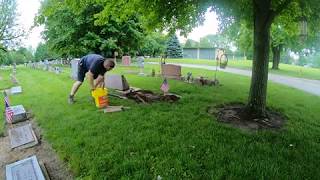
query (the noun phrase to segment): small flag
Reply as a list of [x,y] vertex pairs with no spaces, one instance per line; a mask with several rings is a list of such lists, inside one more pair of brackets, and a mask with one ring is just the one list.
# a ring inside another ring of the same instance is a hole
[[7,122],[10,124],[12,124],[13,117],[14,113],[12,109],[9,107],[7,109],[6,107],[5,113]]
[[169,90],[169,85],[167,79],[165,78],[160,88],[164,93],[167,93]]
[[9,97],[8,96],[6,92],[5,91],[3,92],[4,94],[5,108],[10,107]]
[[5,98],[4,96],[5,106],[5,116],[8,123],[12,124],[13,117],[14,113],[12,109],[10,107],[9,98],[6,93],[5,91],[4,94]]

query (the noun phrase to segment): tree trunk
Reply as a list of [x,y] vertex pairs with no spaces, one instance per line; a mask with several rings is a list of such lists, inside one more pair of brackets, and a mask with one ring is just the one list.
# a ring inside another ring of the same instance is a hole
[[272,69],[278,70],[279,68],[280,59],[281,53],[282,45],[278,45],[274,47],[272,47],[273,59]]
[[270,37],[270,28],[273,18],[271,14],[271,0],[253,0],[254,8],[254,51],[252,71],[251,85],[250,89],[249,98],[247,106],[247,109],[253,117],[266,117],[266,98],[267,92],[268,70],[269,51]]

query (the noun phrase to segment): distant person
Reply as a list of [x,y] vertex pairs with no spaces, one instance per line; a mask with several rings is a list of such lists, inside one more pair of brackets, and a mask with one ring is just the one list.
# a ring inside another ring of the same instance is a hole
[[114,59],[112,58],[104,58],[103,56],[96,54],[90,54],[81,58],[79,63],[78,66],[78,75],[77,80],[73,85],[68,99],[70,104],[74,104],[74,97],[79,88],[82,84],[84,80],[86,76],[92,92],[94,90],[98,87],[103,87],[104,85],[104,74],[108,71],[112,70],[114,68],[115,64]]

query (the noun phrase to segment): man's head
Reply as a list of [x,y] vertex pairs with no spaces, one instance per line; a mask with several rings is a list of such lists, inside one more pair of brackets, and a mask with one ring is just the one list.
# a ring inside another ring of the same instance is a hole
[[109,58],[105,59],[104,64],[103,64],[106,70],[108,71],[112,70],[115,66],[115,63],[113,59],[107,59]]

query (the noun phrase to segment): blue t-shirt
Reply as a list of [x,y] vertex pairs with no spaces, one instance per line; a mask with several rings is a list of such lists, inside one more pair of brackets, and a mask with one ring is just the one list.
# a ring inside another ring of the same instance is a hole
[[90,70],[93,74],[95,80],[98,76],[99,75],[104,75],[106,71],[105,67],[103,66],[104,60],[105,58],[103,56],[96,54],[90,54],[81,58],[81,60],[83,64],[83,68],[87,71],[89,71]]

